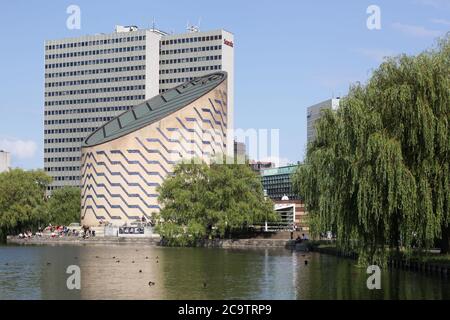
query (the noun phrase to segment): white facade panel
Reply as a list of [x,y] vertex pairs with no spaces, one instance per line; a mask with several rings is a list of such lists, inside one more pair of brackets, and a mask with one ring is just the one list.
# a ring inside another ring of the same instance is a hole
[[10,158],[10,153],[2,150],[0,150],[0,173],[7,171],[9,171],[10,167],[11,167]]

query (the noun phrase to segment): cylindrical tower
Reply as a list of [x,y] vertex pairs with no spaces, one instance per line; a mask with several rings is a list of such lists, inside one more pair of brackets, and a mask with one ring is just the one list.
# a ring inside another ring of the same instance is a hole
[[132,108],[99,128],[86,138],[82,145],[82,198],[81,221],[83,225],[97,226],[100,220],[118,225],[137,220],[144,216],[148,218],[160,209],[157,199],[158,195],[156,189],[171,172],[177,162],[198,157],[206,161],[214,156],[226,153],[227,129],[227,72],[217,72],[188,82],[165,92]]

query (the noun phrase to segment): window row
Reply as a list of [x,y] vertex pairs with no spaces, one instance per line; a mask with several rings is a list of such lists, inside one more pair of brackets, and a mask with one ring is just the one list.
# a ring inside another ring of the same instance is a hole
[[112,48],[96,50],[83,51],[75,52],[71,52],[45,55],[45,59],[56,59],[67,58],[88,56],[92,55],[107,54],[126,52],[128,52],[139,51],[147,49],[145,45],[141,46],[124,47],[116,48]]
[[103,88],[92,88],[88,89],[72,90],[60,91],[50,92],[46,92],[45,95],[47,97],[63,96],[72,95],[89,94],[102,93],[117,92],[128,91],[139,90],[143,90],[145,89],[145,85],[136,85],[134,86],[111,87]]
[[81,151],[81,147],[68,147],[64,148],[44,148],[44,153],[52,153],[61,152],[59,153],[66,152],[77,152]]
[[132,96],[128,96],[108,97],[95,98],[77,99],[65,100],[51,101],[47,101],[45,102],[45,106],[57,106],[62,105],[83,104],[92,103],[113,102],[126,101],[139,100],[143,100],[145,99],[145,95],[136,95]]
[[188,53],[199,52],[209,51],[216,50],[221,50],[222,48],[222,46],[221,45],[217,45],[215,46],[196,47],[190,48],[173,49],[167,50],[161,50],[160,53],[161,55],[176,54]]
[[[56,176],[52,178],[54,179],[52,180],[57,181],[74,181],[81,180],[80,176]],[[58,188],[57,187],[48,187],[49,190],[53,190]]]
[[85,47],[95,45],[100,45],[109,44],[120,43],[145,40],[146,36],[142,35],[140,36],[122,37],[118,38],[106,39],[87,41],[67,43],[51,45],[46,45],[45,48],[47,50],[63,49],[70,48],[81,47]]
[[134,66],[129,66],[110,68],[97,69],[83,70],[73,71],[67,72],[47,73],[45,74],[45,78],[65,77],[72,76],[77,76],[95,74],[99,74],[117,72],[125,72],[132,71],[145,70],[145,65],[138,65]]
[[117,82],[128,81],[141,80],[145,80],[145,75],[134,75],[136,76],[131,76],[113,77],[109,78],[89,79],[83,80],[69,81],[53,82],[49,83],[45,83],[45,87],[71,86],[78,85],[92,84],[105,83]]
[[55,129],[46,129],[44,130],[44,134],[52,134],[71,133],[81,133],[79,132],[86,133],[91,132],[97,129],[99,127],[86,127],[82,128],[73,128]]
[[66,143],[81,142],[85,139],[84,138],[78,137],[76,138],[58,138],[44,139],[44,143],[52,144],[55,143]]
[[97,122],[105,122],[113,119],[115,117],[94,117],[90,118],[84,118],[66,119],[46,120],[44,120],[44,125],[66,124],[82,123]]
[[106,112],[123,111],[128,110],[133,106],[116,106],[112,107],[100,107],[90,108],[74,109],[52,110],[44,111],[44,116],[51,115],[57,115],[74,114],[91,113],[96,112],[94,113],[102,112]]
[[204,61],[221,60],[223,56],[219,55],[214,55],[216,56],[208,56],[196,57],[184,58],[172,59],[160,60],[160,64],[164,65],[167,64],[186,63],[199,62]]
[[[182,77],[180,78],[161,79],[159,81],[160,85],[161,84],[183,83],[194,79],[194,77]],[[216,70],[221,68],[219,66],[211,66],[211,68],[201,67],[197,70],[195,71],[199,71]],[[219,67],[218,69],[214,67]]]
[[80,171],[80,167],[78,166],[72,166],[68,167],[47,167],[46,166],[45,171],[50,172],[57,172],[74,171]]
[[71,161],[72,162],[81,161],[81,157],[52,157],[50,158],[44,158],[44,163],[59,162],[67,162]]
[[175,73],[194,72],[202,71],[215,70],[221,70],[221,65],[213,65],[209,66],[192,67],[188,68],[180,68],[170,69],[160,70],[159,74],[171,74]]
[[58,63],[48,64],[45,65],[45,69],[62,68],[69,67],[82,66],[93,65],[113,63],[139,61],[145,60],[145,54],[140,56],[120,57],[112,58],[100,59],[80,61],[75,61]]
[[213,36],[193,37],[176,39],[168,40],[163,40],[161,41],[161,45],[166,45],[179,44],[197,42],[211,41],[216,40],[220,40],[222,39],[222,35],[211,35]]

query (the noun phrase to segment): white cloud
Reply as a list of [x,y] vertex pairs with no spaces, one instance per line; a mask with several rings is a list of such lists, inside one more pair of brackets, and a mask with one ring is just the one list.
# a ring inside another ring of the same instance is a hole
[[438,9],[441,8],[449,7],[450,5],[450,1],[446,0],[415,0],[415,3],[426,6],[430,6]]
[[34,157],[37,149],[37,145],[34,141],[30,140],[24,140],[13,138],[4,138],[0,137],[0,149],[11,153],[12,156],[21,159],[26,159]]
[[428,29],[422,26],[411,25],[399,23],[400,22],[396,22],[392,24],[393,28],[396,29],[401,32],[410,36],[417,37],[430,37],[434,38],[438,37],[442,35],[442,31]]
[[390,50],[380,49],[375,49],[361,48],[356,50],[357,52],[374,60],[379,63],[383,62],[384,58],[387,57],[394,56],[395,54],[396,53]]
[[432,19],[431,22],[433,22],[433,23],[442,25],[446,26],[450,26],[450,20],[442,19]]

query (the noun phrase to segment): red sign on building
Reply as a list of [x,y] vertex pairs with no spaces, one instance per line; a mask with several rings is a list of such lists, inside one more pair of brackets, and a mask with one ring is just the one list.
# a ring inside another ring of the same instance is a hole
[[230,47],[234,47],[234,43],[233,42],[226,39],[224,39],[224,44],[230,46]]

